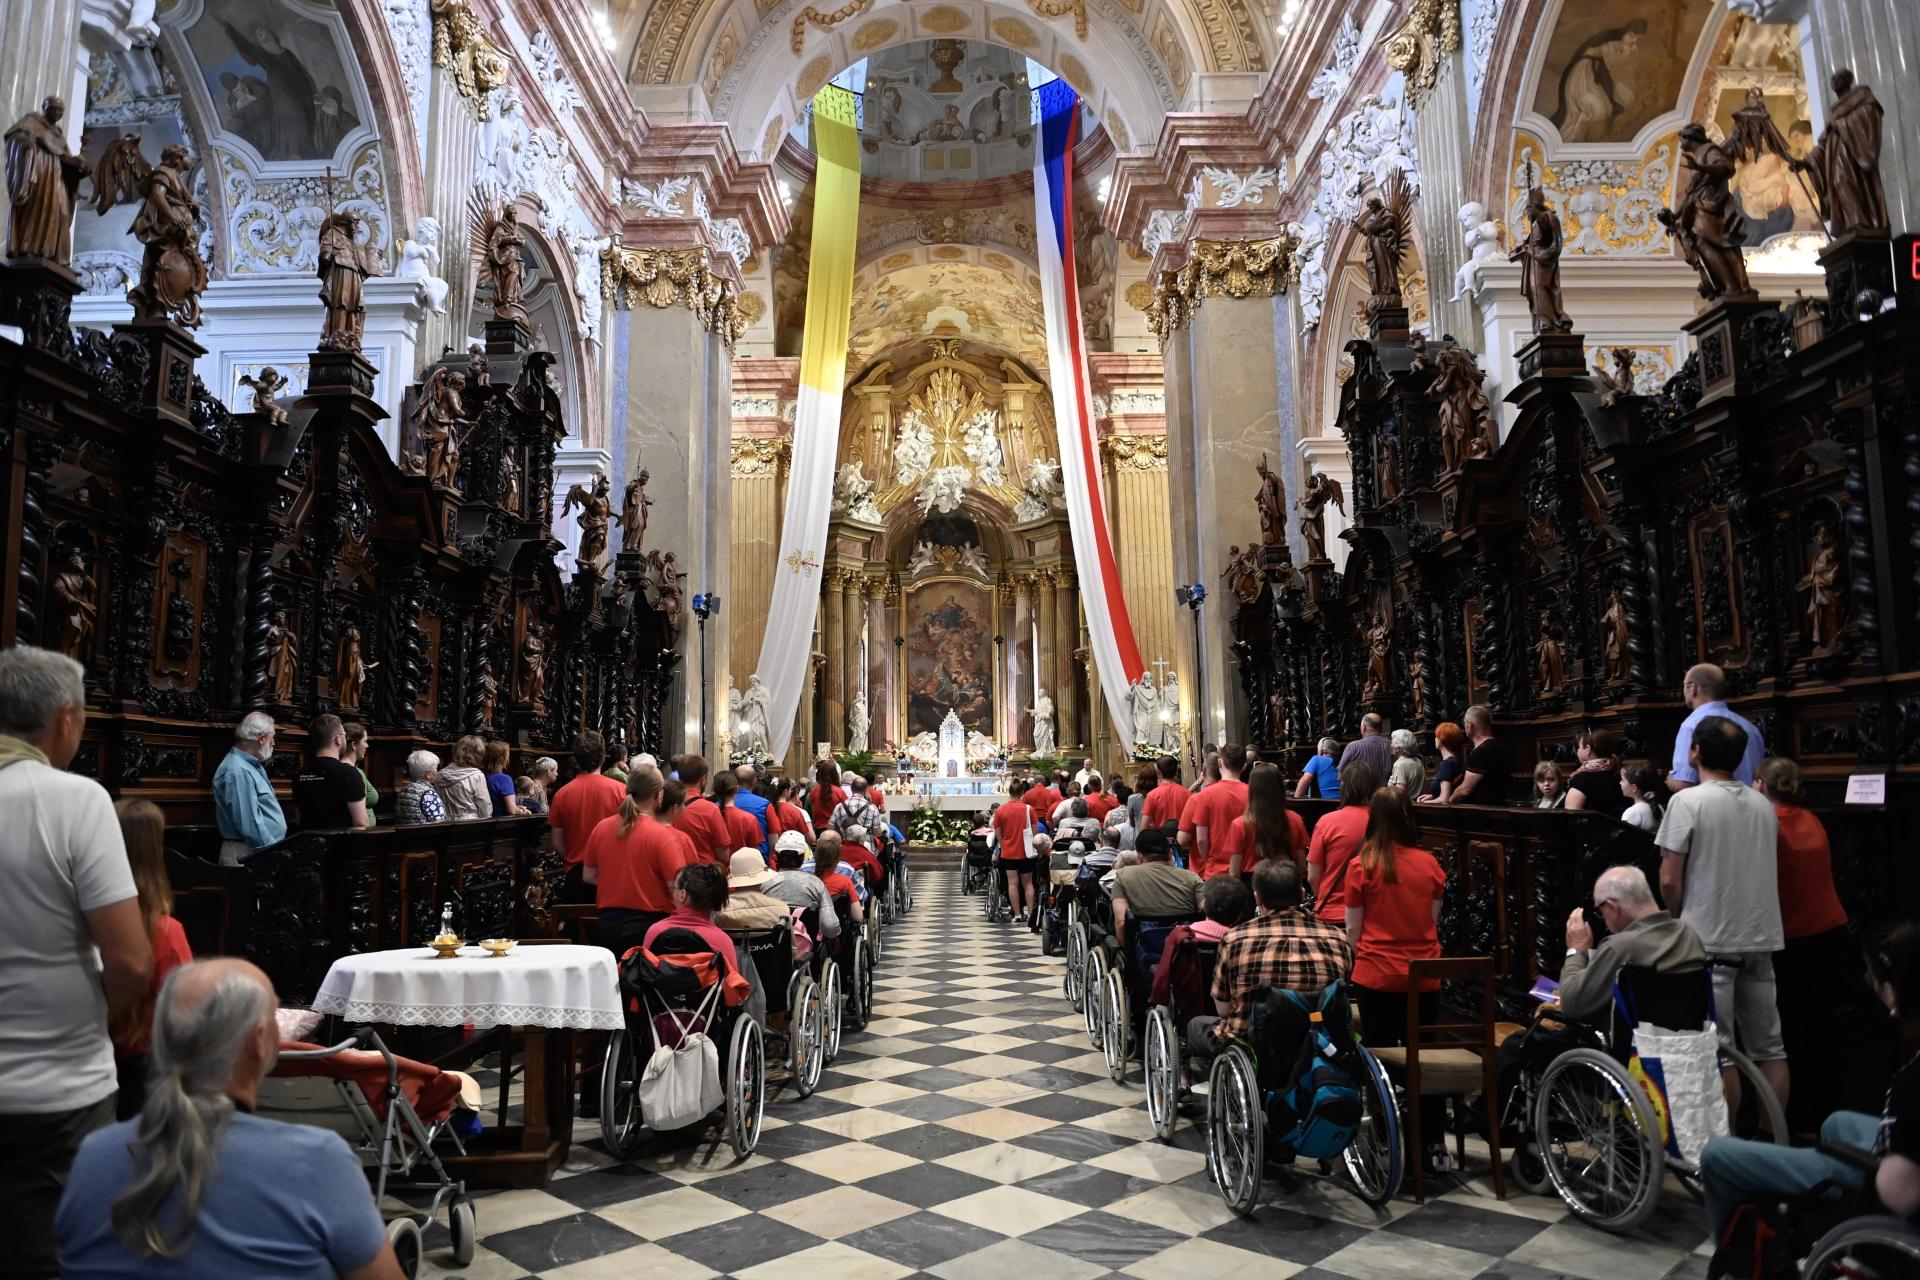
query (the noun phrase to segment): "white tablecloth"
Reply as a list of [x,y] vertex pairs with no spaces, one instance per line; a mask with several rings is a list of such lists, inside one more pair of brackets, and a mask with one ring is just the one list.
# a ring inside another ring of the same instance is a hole
[[331,967],[313,1003],[313,1009],[350,1020],[413,1026],[513,1025],[612,1031],[624,1027],[614,957],[606,948],[575,945],[523,945],[497,959],[475,946],[462,948],[456,957],[444,960],[425,947],[359,954],[338,959]]

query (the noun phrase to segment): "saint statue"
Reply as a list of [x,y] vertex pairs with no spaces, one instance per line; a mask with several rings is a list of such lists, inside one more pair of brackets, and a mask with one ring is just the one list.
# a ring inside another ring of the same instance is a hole
[[11,207],[7,252],[9,260],[39,260],[67,264],[71,256],[76,189],[87,171],[83,160],[67,151],[64,130],[59,126],[66,109],[63,98],[51,96],[43,101],[40,112],[28,112],[6,132],[6,175]]
[[609,526],[612,518],[609,481],[603,473],[595,476],[591,486],[583,486],[577,483],[571,486],[563,504],[562,516],[570,514],[578,502],[580,514],[577,524],[580,533],[578,563],[583,570],[596,571],[607,547]]
[[1537,694],[1542,699],[1558,694],[1565,683],[1565,666],[1563,642],[1564,631],[1549,613],[1541,613],[1535,646],[1538,681]]
[[1839,588],[1840,568],[1837,537],[1830,526],[1822,524],[1814,531],[1813,540],[1817,551],[1806,574],[1797,585],[1797,589],[1808,592],[1806,611],[1807,628],[1812,657],[1825,657],[1834,652],[1839,638],[1841,623]]
[[1830,235],[1836,238],[1855,232],[1885,236],[1891,229],[1880,166],[1883,110],[1868,86],[1855,84],[1852,70],[1843,68],[1834,71],[1830,82],[1838,100],[1827,111],[1827,121],[1820,140],[1806,158],[1791,161],[1793,169],[1810,174]]
[[525,236],[519,224],[517,211],[513,205],[496,206],[496,199],[480,189],[469,197],[469,222],[470,244],[481,281],[491,287],[493,312],[496,319],[530,322],[524,304],[525,263],[523,255]]
[[522,646],[520,680],[520,701],[538,708],[543,704],[546,680],[546,662],[545,639],[538,625],[530,625],[526,631]]
[[1329,502],[1345,514],[1343,489],[1339,482],[1321,472],[1314,472],[1309,477],[1303,496],[1296,505],[1303,513],[1299,523],[1308,562],[1327,560],[1324,513]]
[[1264,451],[1256,467],[1261,481],[1256,497],[1262,532],[1262,545],[1266,547],[1280,547],[1285,545],[1284,526],[1285,499],[1283,482],[1268,466]]
[[739,703],[734,715],[736,733],[740,735],[738,747],[757,760],[772,755],[771,730],[771,691],[757,673],[749,676],[747,689],[739,695]]
[[466,378],[456,370],[438,366],[430,371],[420,390],[412,417],[412,426],[422,453],[406,458],[405,470],[425,475],[436,488],[456,490],[461,447],[472,426],[466,417],[462,397]]
[[1366,313],[1373,317],[1384,307],[1399,307],[1402,301],[1399,273],[1400,265],[1412,243],[1411,212],[1412,194],[1403,176],[1395,173],[1388,181],[1379,195],[1369,197],[1363,210],[1353,221],[1353,226],[1366,240],[1366,263],[1370,294]]
[[1443,348],[1436,359],[1437,373],[1428,390],[1439,400],[1439,418],[1444,469],[1450,473],[1456,471],[1466,458],[1485,456],[1489,450],[1485,434],[1485,425],[1490,409],[1482,384],[1485,376],[1468,350],[1456,345]]
[[285,705],[292,701],[297,674],[298,646],[284,610],[274,610],[266,635],[267,661],[267,677],[271,701]]
[[623,532],[622,551],[628,553],[641,552],[652,500],[644,493],[650,478],[650,471],[643,467],[625,488],[622,511],[618,518]]
[[1033,754],[1050,757],[1056,749],[1054,717],[1054,704],[1044,689],[1036,686],[1034,705],[1028,709],[1033,714],[1033,735],[1034,743]]
[[1521,288],[1529,307],[1535,334],[1571,332],[1573,326],[1563,307],[1560,267],[1564,238],[1561,220],[1549,203],[1542,187],[1532,186],[1525,203],[1530,228],[1524,242],[1509,254],[1509,260],[1521,262]]
[[1166,754],[1178,754],[1181,746],[1181,727],[1182,709],[1177,672],[1169,671],[1165,675],[1161,689],[1160,706],[1161,713],[1158,728],[1158,739],[1160,751]]
[[1369,662],[1363,693],[1363,700],[1370,702],[1388,695],[1393,689],[1391,666],[1391,628],[1383,614],[1375,614],[1365,633]]
[[95,627],[97,608],[95,604],[96,583],[87,571],[85,553],[76,546],[68,554],[64,568],[53,580],[52,591],[60,606],[59,629],[57,644],[59,651],[84,663],[87,659]]
[[1610,355],[1613,363],[1611,372],[1603,366],[1596,366],[1596,377],[1605,389],[1598,402],[1602,408],[1612,408],[1624,397],[1635,394],[1633,368],[1635,356],[1631,349],[1622,347],[1612,348]]
[[519,515],[521,504],[521,474],[516,449],[510,445],[500,455],[500,505],[512,512]]
[[1735,159],[1726,147],[1713,142],[1699,123],[1689,123],[1680,129],[1681,167],[1693,175],[1677,208],[1659,210],[1656,216],[1679,246],[1683,257],[1698,272],[1700,295],[1713,303],[1726,299],[1747,300],[1755,296],[1749,284],[1741,249],[1745,239],[1745,221],[1729,187],[1736,170]]
[[1162,702],[1150,672],[1144,670],[1139,680],[1129,686],[1128,698],[1133,724],[1134,754],[1147,754],[1157,745],[1159,731],[1158,714]]
[[491,381],[490,363],[484,344],[476,341],[469,343],[467,377],[469,384],[477,388],[489,386]]
[[1620,591],[1616,589],[1609,594],[1606,608],[1602,615],[1604,660],[1609,681],[1618,682],[1628,680],[1631,674],[1629,645],[1630,635],[1628,614]]
[[377,272],[380,266],[372,250],[358,241],[362,220],[352,209],[332,212],[320,225],[317,274],[321,282],[319,296],[325,308],[325,321],[320,342],[320,350],[360,352],[365,324],[364,284],[367,277]]
[[336,672],[336,703],[341,710],[359,709],[366,676],[369,666],[364,659],[361,633],[357,626],[348,626],[343,633]]
[[1236,544],[1230,547],[1228,563],[1222,578],[1234,599],[1243,604],[1250,604],[1257,600],[1261,589],[1261,576],[1256,552],[1250,547],[1244,550]]
[[858,753],[868,751],[870,743],[870,719],[866,694],[857,691],[847,710],[847,739],[849,752]]

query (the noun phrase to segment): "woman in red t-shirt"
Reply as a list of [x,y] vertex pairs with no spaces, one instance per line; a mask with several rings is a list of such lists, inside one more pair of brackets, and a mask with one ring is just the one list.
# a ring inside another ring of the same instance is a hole
[[[1773,958],[1782,1035],[1797,1080],[1789,1102],[1791,1123],[1814,1127],[1822,1117],[1795,1114],[1807,1105],[1841,1096],[1841,1082],[1836,1079],[1835,1062],[1845,1056],[1822,1047],[1847,1042],[1836,1016],[1843,1003],[1833,999],[1833,975],[1858,970],[1858,947],[1849,934],[1847,914],[1835,891],[1828,835],[1818,816],[1800,806],[1801,780],[1797,763],[1784,757],[1767,757],[1756,767],[1753,786],[1773,803],[1778,824],[1776,855],[1779,898],[1785,948]],[[1801,1109],[1791,1105],[1804,1098]]]
[[1322,816],[1315,825],[1308,851],[1308,880],[1317,903],[1317,915],[1335,924],[1344,921],[1348,897],[1346,883],[1352,869],[1349,864],[1366,839],[1369,822],[1369,806],[1381,783],[1373,766],[1356,760],[1338,771],[1342,807]]
[[991,824],[996,834],[999,851],[1000,869],[1006,882],[1010,908],[1015,922],[1023,922],[1022,917],[1030,909],[1037,909],[1037,896],[1029,888],[1027,836],[1035,830],[1035,813],[1022,797],[1028,792],[1027,781],[1017,778],[1009,783],[1009,799],[998,806],[992,815]]
[[[1445,874],[1432,854],[1414,844],[1420,834],[1406,793],[1399,788],[1385,787],[1375,791],[1368,808],[1368,826],[1364,844],[1347,869],[1345,921],[1355,954],[1351,986],[1363,1026],[1362,1041],[1371,1047],[1405,1045],[1407,1038],[1407,999],[1411,960],[1441,957],[1437,926],[1445,888]],[[1444,1099],[1437,1096],[1422,1099],[1421,1127],[1428,1140],[1428,1160],[1436,1171],[1450,1168],[1444,1140]],[[1421,985],[1418,1004],[1422,1024],[1436,1020],[1438,1008],[1438,982],[1430,980]]]
[[744,848],[760,850],[767,837],[754,817],[734,804],[738,791],[738,781],[729,769],[716,775],[713,781],[712,799],[719,808],[727,828],[730,844],[727,856],[730,862],[732,853]]
[[1285,780],[1277,764],[1258,762],[1249,770],[1246,812],[1232,820],[1213,861],[1218,873],[1237,876],[1250,883],[1254,865],[1266,858],[1288,857],[1302,872],[1306,870],[1304,857],[1309,841],[1302,817],[1288,806]]
[[847,799],[847,792],[840,784],[840,771],[832,760],[822,760],[814,766],[814,783],[806,796],[806,806],[815,831],[824,831],[830,824],[831,817],[836,807]]
[[116,1107],[117,1119],[128,1119],[140,1114],[147,1091],[146,1076],[154,1002],[168,973],[194,959],[183,928],[171,914],[172,896],[165,865],[164,844],[165,819],[160,809],[150,801],[123,799],[115,804],[137,894],[138,907],[153,950],[154,964],[147,997],[137,1017],[111,1027],[119,1085]]
[[814,827],[804,809],[792,803],[793,785],[791,778],[779,777],[771,782],[767,815],[769,848],[786,830],[799,831],[811,841],[814,835]]

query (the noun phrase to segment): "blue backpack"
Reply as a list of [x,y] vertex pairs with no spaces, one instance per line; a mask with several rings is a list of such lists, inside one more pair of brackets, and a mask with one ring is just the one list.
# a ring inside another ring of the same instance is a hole
[[[1254,1007],[1256,1044],[1277,1054],[1270,1061],[1291,1063],[1284,1085],[1267,1097],[1268,1130],[1278,1144],[1310,1159],[1332,1160],[1345,1150],[1361,1122],[1362,1108],[1355,1072],[1360,1068],[1354,1051],[1344,984],[1335,982],[1310,999],[1288,990],[1274,990]],[[1288,1057],[1288,1045],[1298,1046]]]

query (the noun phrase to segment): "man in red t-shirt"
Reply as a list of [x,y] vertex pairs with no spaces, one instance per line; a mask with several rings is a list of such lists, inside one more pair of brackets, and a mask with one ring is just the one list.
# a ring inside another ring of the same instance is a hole
[[590,836],[601,821],[615,813],[627,794],[625,783],[599,773],[607,754],[604,740],[598,732],[587,729],[577,739],[572,752],[577,774],[553,794],[548,813],[553,850],[566,858],[567,880],[562,892],[567,902],[591,901],[594,897],[581,878],[580,865]]
[[1381,782],[1371,765],[1356,761],[1340,769],[1341,807],[1319,819],[1314,828],[1308,854],[1308,878],[1316,897],[1316,914],[1329,922],[1344,923],[1346,915],[1346,886],[1350,863],[1365,842],[1369,821],[1369,805]]
[[684,810],[673,825],[690,839],[697,853],[705,860],[723,868],[729,863],[735,842],[720,808],[702,793],[709,776],[709,766],[702,755],[690,753],[674,757],[671,763],[678,778],[687,788],[688,799]]
[[1226,836],[1233,819],[1245,815],[1248,788],[1241,779],[1246,753],[1244,746],[1228,743],[1214,757],[1212,767],[1219,777],[1187,801],[1178,823],[1178,843],[1186,850],[1190,870],[1204,879],[1225,871],[1227,864]]
[[1186,788],[1178,781],[1179,767],[1177,759],[1170,755],[1161,755],[1156,762],[1156,770],[1160,781],[1144,800],[1142,818],[1143,828],[1150,829],[1160,827],[1170,822],[1178,824],[1191,797]]
[[1083,797],[1087,803],[1090,817],[1104,824],[1106,815],[1118,804],[1116,798],[1106,791],[1104,782],[1099,774],[1090,774]]
[[687,837],[658,818],[666,782],[655,766],[641,764],[630,773],[627,788],[631,805],[598,824],[587,841],[582,860],[584,881],[595,888],[600,920],[594,940],[619,954],[638,942],[652,922],[674,911],[671,887],[680,868],[700,860]]

